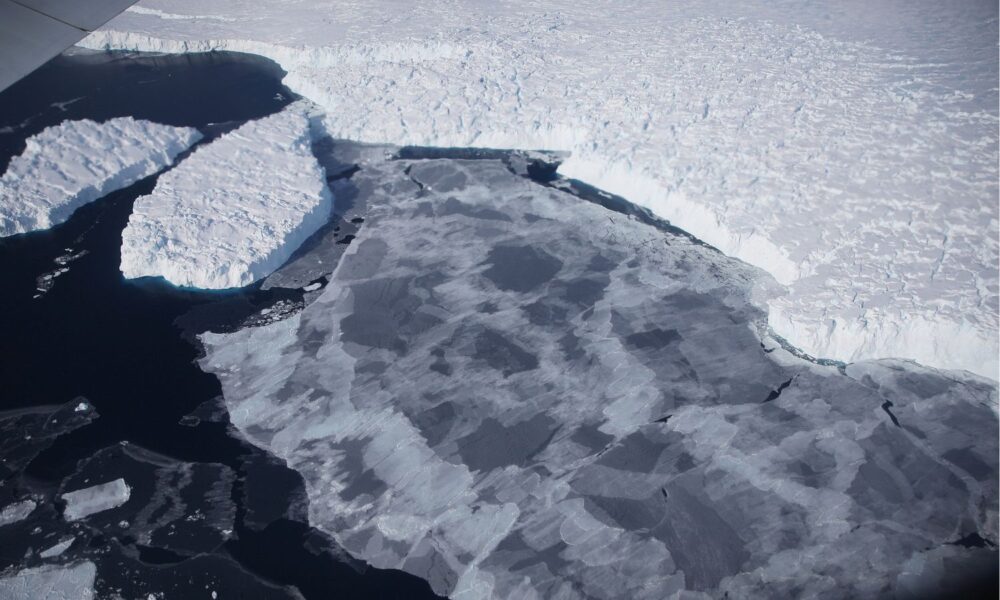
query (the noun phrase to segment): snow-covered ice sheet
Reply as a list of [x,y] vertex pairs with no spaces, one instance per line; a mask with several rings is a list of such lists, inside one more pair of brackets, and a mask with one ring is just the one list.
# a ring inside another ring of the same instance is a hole
[[843,360],[890,356],[912,358],[933,366],[966,369],[997,379],[998,244],[997,239],[997,7],[995,2],[940,3],[934,0],[852,0],[830,4],[795,0],[739,2],[643,1],[614,5],[594,0],[475,2],[348,3],[307,0],[276,3],[222,0],[145,0],[84,41],[87,46],[177,52],[229,49],[269,56],[289,71],[285,84],[328,109],[327,127],[334,136],[373,142],[443,146],[485,146],[568,150],[573,153],[562,172],[640,203],[731,255],[765,269],[787,287],[771,300],[770,321],[776,332],[813,355]]
[[120,506],[129,500],[131,490],[124,480],[120,478],[112,481],[65,493],[61,497],[66,503],[64,514],[65,518],[71,521],[82,519],[90,515]]
[[311,524],[333,535],[348,552],[380,568],[399,568],[427,579],[435,591],[462,600],[494,598],[668,598],[686,588],[693,598],[872,597],[933,585],[951,588],[967,573],[996,565],[993,550],[954,544],[967,535],[997,543],[997,394],[993,383],[895,361],[861,362],[840,370],[800,361],[758,334],[766,317],[749,299],[759,271],[690,240],[514,175],[499,161],[401,161],[364,165],[350,180],[365,221],[319,296],[299,313],[282,321],[225,334],[204,334],[202,368],[219,377],[232,423],[252,442],[270,451],[304,476]]
[[92,600],[94,596],[94,583],[96,575],[96,567],[92,562],[86,561],[70,565],[55,565],[26,569],[7,577],[0,578],[0,596],[6,600]]
[[67,220],[76,209],[113,191],[125,187],[172,164],[176,156],[198,141],[202,136],[196,129],[174,127],[122,116],[100,123],[91,120],[69,121],[45,129],[27,140],[24,152],[11,160],[7,170],[0,179],[0,237],[49,228]]
[[264,277],[285,262],[300,244],[328,220],[333,206],[324,171],[311,152],[310,124],[305,103],[297,103],[274,115],[252,121],[198,149],[178,167],[160,177],[152,194],[138,198],[122,238],[121,270],[126,277],[161,276],[179,286],[212,289],[240,287]]

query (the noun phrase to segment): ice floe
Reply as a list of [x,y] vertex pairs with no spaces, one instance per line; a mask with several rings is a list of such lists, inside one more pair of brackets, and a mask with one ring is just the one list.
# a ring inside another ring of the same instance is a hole
[[[895,361],[860,362],[841,369],[797,360],[766,336],[765,315],[750,299],[759,271],[681,236],[516,176],[500,161],[399,160],[364,167],[350,179],[365,221],[317,299],[292,317],[230,333],[204,333],[202,368],[218,376],[234,427],[301,474],[309,497],[309,523],[333,536],[349,553],[378,567],[401,569],[427,579],[436,592],[455,598],[570,598],[767,597],[869,596],[907,591],[917,584],[955,586],[958,571],[940,566],[989,562],[997,539],[997,391],[992,382]],[[981,536],[983,548],[957,543],[966,536]]]
[[33,512],[37,505],[32,499],[26,499],[21,501],[10,504],[0,509],[0,526],[2,526],[18,522],[24,519]]
[[179,286],[212,289],[242,287],[264,277],[286,261],[300,244],[328,220],[332,207],[332,196],[326,184],[325,173],[311,152],[310,122],[304,105],[298,102],[279,113],[250,122],[195,151],[184,163],[160,177],[152,193],[137,199],[128,224],[122,235],[121,270],[126,277],[160,276]]
[[120,506],[129,500],[131,490],[124,480],[120,478],[113,481],[65,493],[61,497],[66,504],[64,515],[70,521],[78,520],[93,514]]
[[609,11],[605,2],[583,0],[554,6],[525,1],[499,3],[358,3],[333,7],[314,0],[279,5],[221,0],[144,0],[141,9],[123,14],[83,42],[90,47],[176,52],[228,49],[271,57],[287,71],[286,85],[327,109],[326,126],[334,136],[370,142],[443,146],[489,146],[572,151],[561,172],[637,202],[726,252],[769,272],[786,288],[771,299],[770,323],[779,334],[811,354],[845,361],[884,357],[912,358],[935,367],[970,370],[997,380],[998,242],[996,5],[890,0],[824,6],[801,0],[732,2],[632,2]]
[[7,577],[0,578],[0,596],[6,600],[91,600],[95,597],[94,584],[96,573],[96,567],[93,562],[86,561],[70,565],[54,565],[25,569]]
[[174,127],[122,116],[101,123],[89,120],[69,121],[45,129],[27,140],[24,152],[12,159],[7,170],[0,179],[0,237],[49,228],[67,220],[76,209],[113,191],[125,187],[172,164],[176,156],[203,137],[196,129]]

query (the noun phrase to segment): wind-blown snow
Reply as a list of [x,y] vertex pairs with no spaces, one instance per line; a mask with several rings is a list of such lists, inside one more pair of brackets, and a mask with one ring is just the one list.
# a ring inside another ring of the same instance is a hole
[[772,328],[808,353],[844,360],[896,355],[947,368],[964,368],[997,379],[997,4],[883,0],[829,4],[789,0],[774,2],[632,2],[614,7],[592,0],[434,3],[233,2],[228,0],[143,0],[140,12],[127,12],[84,41],[87,46],[178,52],[226,49],[270,56],[289,72],[285,84],[328,109],[326,124],[333,135],[365,141],[446,146],[486,146],[570,150],[573,154],[561,171],[639,203],[732,255],[764,269],[787,287],[770,301]]
[[81,519],[95,513],[111,509],[124,504],[130,498],[131,488],[120,478],[109,482],[62,494],[62,500],[66,502],[64,514],[67,520],[73,521]]
[[27,140],[24,152],[11,160],[7,170],[0,179],[0,237],[49,228],[67,220],[77,208],[150,175],[171,164],[177,156],[203,137],[196,129],[174,127],[123,116],[100,123],[89,120],[69,121],[45,129]]
[[329,219],[333,199],[326,185],[324,171],[311,152],[310,123],[303,104],[298,103],[277,114],[248,123],[197,150],[178,167],[160,177],[152,194],[138,198],[122,239],[121,270],[126,277],[161,276],[179,286],[213,289],[241,287],[267,275],[288,259],[297,247]]

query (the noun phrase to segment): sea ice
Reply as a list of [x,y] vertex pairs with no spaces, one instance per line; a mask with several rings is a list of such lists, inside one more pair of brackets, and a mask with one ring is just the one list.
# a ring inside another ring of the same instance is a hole
[[136,200],[131,218],[122,236],[121,271],[126,277],[161,276],[179,286],[212,289],[243,287],[265,276],[285,262],[304,240],[329,220],[333,198],[326,184],[324,171],[311,152],[310,121],[303,103],[297,103],[274,115],[250,122],[197,150],[179,166],[160,177],[153,192]]
[[397,160],[363,167],[350,179],[365,220],[317,299],[290,318],[225,334],[204,333],[202,368],[218,376],[234,427],[303,475],[311,524],[333,536],[348,552],[380,568],[398,568],[425,578],[436,592],[461,600],[496,598],[670,599],[685,590],[709,597],[757,598],[885,595],[914,580],[949,588],[952,571],[935,565],[996,560],[991,548],[962,547],[954,542],[972,534],[997,544],[997,390],[988,380],[895,361],[859,362],[842,370],[801,361],[763,337],[765,316],[750,300],[759,271],[678,235],[514,175],[499,161]]
[[96,566],[90,561],[69,565],[55,565],[26,569],[7,577],[0,578],[0,596],[6,600],[92,600],[94,596],[94,583],[96,575]]
[[71,521],[79,520],[92,514],[114,508],[127,502],[131,493],[131,488],[120,478],[113,481],[62,494],[62,498],[66,503],[64,514],[65,518]]
[[176,156],[198,141],[202,136],[196,129],[174,127],[122,116],[100,123],[91,120],[69,121],[45,129],[27,140],[24,152],[12,159],[7,170],[0,179],[0,237],[49,228],[67,220],[76,209],[113,191],[125,187],[172,164]]
[[812,355],[847,361],[892,356],[998,378],[998,107],[996,3],[944,3],[933,0],[852,0],[831,5],[800,0],[728,2],[642,0],[613,7],[598,0],[558,2],[369,2],[332,5],[315,0],[275,3],[219,0],[143,0],[140,9],[122,14],[83,42],[89,47],[178,52],[229,49],[274,58],[288,73],[285,84],[326,109],[326,128],[336,137],[379,143],[571,150],[562,172],[643,205],[731,255],[770,272],[781,285],[771,297],[770,323],[776,332]]

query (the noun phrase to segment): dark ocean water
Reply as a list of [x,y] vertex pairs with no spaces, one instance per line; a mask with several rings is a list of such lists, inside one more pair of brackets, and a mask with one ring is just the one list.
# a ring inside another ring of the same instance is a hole
[[[0,506],[31,494],[41,505],[25,522],[0,529],[0,571],[40,565],[36,551],[72,534],[77,540],[56,562],[91,559],[98,566],[98,596],[115,591],[130,597],[162,592],[169,598],[207,597],[210,589],[225,597],[264,598],[287,597],[289,584],[308,598],[433,598],[425,581],[401,572],[370,569],[342,556],[333,541],[304,524],[302,478],[279,462],[234,436],[219,402],[219,382],[193,363],[200,353],[192,335],[207,329],[219,329],[274,301],[302,299],[299,290],[249,288],[232,292],[185,292],[158,280],[125,281],[118,270],[121,236],[136,198],[153,190],[155,175],[78,210],[66,223],[46,231],[0,239],[0,431],[2,452],[38,454],[31,462],[0,470]],[[126,115],[173,125],[199,127],[209,140],[247,120],[275,113],[295,98],[280,82],[283,72],[271,61],[233,53],[156,56],[116,53],[61,56],[0,95],[0,172],[24,147],[25,138],[66,119],[104,119]],[[67,524],[60,519],[58,493],[124,476],[133,489],[131,501],[85,523]],[[51,442],[26,451],[16,441],[28,438],[28,423],[11,411],[74,404],[83,397],[100,416],[55,432]],[[184,521],[194,514],[207,526],[184,531]],[[40,283],[39,278],[60,268],[69,269]]]

